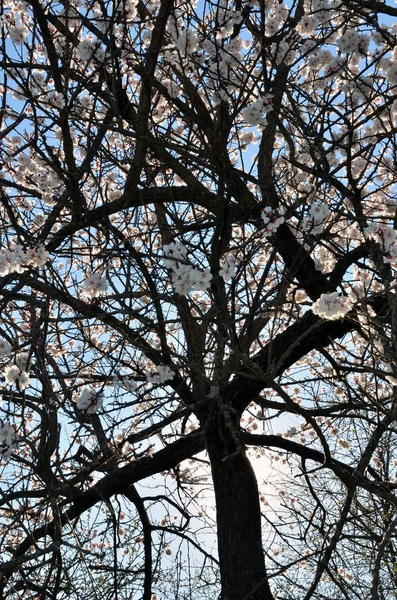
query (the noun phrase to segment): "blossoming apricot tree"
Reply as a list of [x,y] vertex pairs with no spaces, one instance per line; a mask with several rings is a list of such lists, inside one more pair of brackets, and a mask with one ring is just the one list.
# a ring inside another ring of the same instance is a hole
[[59,0],[1,0],[0,359],[2,398],[0,409],[0,598],[144,599],[299,600],[334,598],[378,600],[395,597],[397,545],[397,202],[397,9],[395,2],[376,0]]

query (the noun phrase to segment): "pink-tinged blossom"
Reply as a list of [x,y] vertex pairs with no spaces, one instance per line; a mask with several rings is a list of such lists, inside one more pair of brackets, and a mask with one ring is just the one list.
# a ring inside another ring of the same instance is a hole
[[265,237],[271,236],[285,220],[284,216],[285,210],[281,207],[274,209],[270,207],[266,207],[262,212],[262,217],[264,224],[264,228],[263,230]]
[[391,227],[384,224],[371,223],[364,231],[365,236],[377,242],[382,250],[386,255],[385,262],[389,262],[392,264],[397,263],[397,247],[396,243],[397,231]]
[[212,279],[212,275],[208,269],[202,271],[192,268],[190,275],[191,283],[194,288],[200,291],[204,291],[209,288]]
[[343,318],[351,309],[353,304],[351,299],[345,296],[339,295],[337,291],[330,294],[322,294],[320,298],[312,305],[312,312],[322,318],[329,320],[335,320]]
[[103,404],[103,396],[100,390],[96,389],[90,390],[91,389],[86,389],[74,400],[78,409],[84,411],[89,414],[93,414],[97,412],[97,410],[101,408]]
[[98,297],[107,290],[108,285],[105,277],[99,273],[93,273],[83,282],[82,286],[82,290],[85,296],[90,299]]

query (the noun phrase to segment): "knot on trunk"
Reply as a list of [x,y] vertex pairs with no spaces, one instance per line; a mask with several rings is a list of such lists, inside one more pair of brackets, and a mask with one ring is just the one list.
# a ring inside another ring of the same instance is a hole
[[207,443],[211,445],[217,452],[223,462],[244,453],[243,446],[241,439],[240,420],[240,414],[228,404],[223,403],[221,399],[214,399],[205,423],[205,427]]

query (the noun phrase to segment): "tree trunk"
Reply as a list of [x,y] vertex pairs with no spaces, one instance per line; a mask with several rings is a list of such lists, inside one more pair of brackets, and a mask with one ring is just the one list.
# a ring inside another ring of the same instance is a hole
[[216,409],[207,420],[205,426],[207,449],[211,464],[216,503],[218,534],[218,547],[222,589],[220,600],[273,600],[266,574],[262,544],[260,507],[257,483],[255,475],[240,438],[239,416],[227,406],[223,405]]

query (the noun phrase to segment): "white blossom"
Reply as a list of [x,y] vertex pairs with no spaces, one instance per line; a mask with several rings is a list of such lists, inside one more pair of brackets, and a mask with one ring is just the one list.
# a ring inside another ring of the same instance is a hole
[[340,52],[345,53],[351,53],[358,50],[359,46],[359,34],[352,29],[348,29],[338,40],[338,45]]
[[397,61],[393,61],[390,65],[386,73],[387,81],[388,79],[389,83],[393,85],[397,83]]
[[166,267],[172,268],[176,260],[177,261],[187,261],[187,248],[179,242],[172,242],[163,246],[163,261]]
[[37,213],[34,218],[33,221],[38,227],[41,227],[45,222],[46,218],[44,214],[42,213]]
[[95,57],[96,61],[103,62],[105,58],[105,51],[99,46],[99,42],[88,38],[86,38],[80,42],[77,48],[77,56],[84,61],[87,61]]
[[313,15],[304,15],[300,20],[298,24],[296,29],[299,34],[303,36],[310,36],[315,32],[318,22],[317,18]]
[[65,104],[65,100],[63,96],[60,92],[57,92],[56,90],[52,90],[47,94],[46,99],[46,103],[56,108],[60,109],[64,108]]
[[125,442],[122,447],[121,449],[121,453],[124,457],[132,452],[133,452],[133,445],[128,442]]
[[190,276],[191,272],[191,266],[187,265],[176,264],[171,273],[171,279],[173,287],[176,293],[183,295],[187,295],[192,289],[192,284]]
[[212,279],[212,275],[208,269],[201,271],[192,267],[190,274],[191,285],[198,290],[204,291],[210,287],[210,283]]

